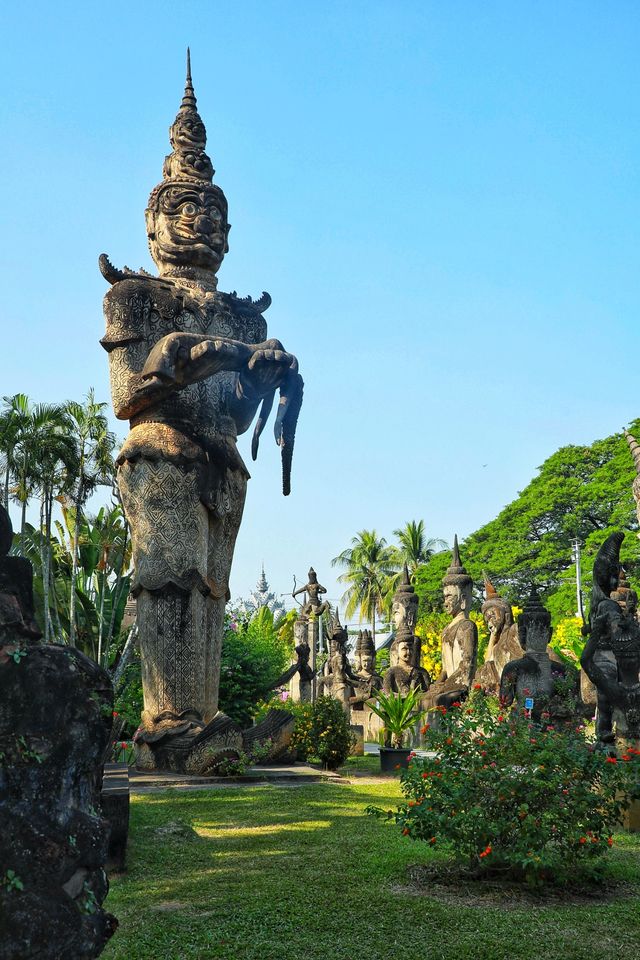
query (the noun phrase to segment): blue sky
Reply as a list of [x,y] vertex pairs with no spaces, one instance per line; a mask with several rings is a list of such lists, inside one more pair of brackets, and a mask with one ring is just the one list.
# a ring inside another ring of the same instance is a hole
[[1,394],[24,391],[35,400],[79,399],[91,385],[105,401],[109,396],[101,301],[106,288],[96,263],[104,250],[116,264],[150,268],[143,214],[148,194],[158,181],[183,86],[185,47],[191,44],[194,82],[216,173],[230,207],[230,251],[220,272],[220,288],[255,295],[270,291],[269,331],[298,356],[306,384],[290,498],[281,498],[278,450],[265,437],[250,487],[232,575],[232,596],[247,595],[264,563],[274,591],[287,593],[313,563],[332,598],[341,595],[329,563],[359,529],[374,527],[388,539],[406,520],[424,518],[430,533],[450,541],[489,520],[527,484],[539,464],[561,444],[587,442],[616,431],[640,413],[636,369],[639,352],[638,189],[640,74],[638,5],[631,2],[348,2],[237,2],[184,2],[5,5],[0,17],[4,197],[0,246]]

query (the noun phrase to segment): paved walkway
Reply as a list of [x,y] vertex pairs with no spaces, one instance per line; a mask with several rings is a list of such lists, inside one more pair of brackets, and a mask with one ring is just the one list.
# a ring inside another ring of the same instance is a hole
[[274,765],[251,767],[246,775],[241,777],[205,777],[156,771],[148,772],[129,769],[130,793],[135,794],[143,794],[169,789],[179,791],[216,788],[243,785],[258,785],[267,783],[297,785],[316,782],[327,782],[348,783],[347,779],[332,771],[324,770],[301,763],[297,763],[290,765]]

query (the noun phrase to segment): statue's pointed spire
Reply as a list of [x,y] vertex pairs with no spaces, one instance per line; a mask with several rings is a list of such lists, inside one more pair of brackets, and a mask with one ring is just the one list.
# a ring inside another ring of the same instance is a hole
[[452,561],[442,582],[444,586],[470,584],[473,582],[462,563],[459,548],[457,533],[454,537],[452,553]]
[[410,578],[407,564],[405,561],[403,571],[403,576],[402,583],[405,585],[410,584]]
[[180,109],[181,111],[184,109],[192,110],[197,112],[197,101],[192,82],[191,71],[190,48],[187,46],[187,63],[185,89]]
[[625,429],[624,434],[630,449],[636,469],[637,474],[640,475],[640,446],[630,432]]
[[485,570],[483,572],[485,591],[485,599],[487,600],[497,598],[498,594],[489,577]]

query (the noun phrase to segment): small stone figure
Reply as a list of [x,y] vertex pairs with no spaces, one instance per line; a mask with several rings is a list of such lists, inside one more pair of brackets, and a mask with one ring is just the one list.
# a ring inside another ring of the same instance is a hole
[[612,744],[617,736],[623,739],[636,739],[640,737],[640,627],[636,618],[636,599],[633,591],[620,585],[620,579],[624,580],[619,561],[619,554],[624,535],[618,531],[608,538],[600,549],[594,565],[592,598],[589,621],[590,634],[581,657],[581,665],[597,690],[596,733],[603,744]]
[[447,707],[452,703],[466,698],[476,670],[478,638],[476,625],[469,617],[472,601],[472,590],[473,582],[461,562],[457,536],[454,537],[452,561],[443,580],[444,605],[446,612],[453,616],[451,623],[444,628],[442,635],[442,670],[437,680],[431,687],[423,704],[428,710],[442,705]]
[[326,665],[326,672],[320,679],[318,684],[319,692],[338,700],[348,715],[350,708],[350,703],[354,695],[354,688],[358,685],[360,678],[354,674],[348,661],[347,648],[348,634],[346,628],[341,626],[337,609],[332,620],[331,633],[329,639],[329,655]]
[[479,684],[486,690],[497,695],[500,687],[500,680],[505,665],[512,660],[520,658],[525,654],[518,640],[518,628],[514,621],[511,604],[497,593],[490,580],[485,574],[485,601],[482,607],[482,613],[490,635],[483,666],[478,669],[473,682]]
[[[543,713],[549,713],[549,722],[570,720],[575,712],[575,701],[571,701],[571,695],[577,695],[577,690],[563,691],[558,689],[563,683],[570,684],[573,680],[563,665],[551,659],[547,648],[551,638],[551,616],[539,599],[536,589],[533,587],[518,621],[519,640],[525,654],[522,658],[508,662],[502,673],[500,687],[500,698],[504,706],[509,706],[515,702],[522,709],[531,709],[531,717],[536,722],[540,722]],[[526,699],[533,701],[531,708],[526,707]]]
[[364,630],[359,633],[356,643],[355,658],[356,677],[358,681],[355,697],[355,701],[365,701],[371,697],[375,691],[381,688],[383,683],[382,677],[376,672],[376,659],[374,642],[370,631]]
[[108,825],[99,815],[103,757],[111,736],[113,688],[105,671],[73,647],[42,644],[34,616],[31,564],[25,559],[6,555],[13,539],[8,513],[0,506],[0,786],[0,957],[12,960],[35,957],[45,960],[91,960],[99,955],[117,927],[117,920],[102,908],[109,887],[104,870],[108,847]]
[[273,685],[273,690],[290,682],[293,678],[297,676],[297,683],[296,687],[298,695],[293,697],[294,700],[301,702],[307,702],[311,700],[311,684],[315,674],[314,670],[310,667],[309,662],[311,652],[308,643],[300,643],[295,646],[296,660],[278,679]]
[[415,666],[415,661],[414,649],[415,639],[407,628],[401,628],[401,633],[396,638],[397,664],[387,670],[384,676],[383,689],[385,693],[394,693],[406,696],[413,689],[420,689],[426,693],[429,689],[431,682],[431,678],[429,674],[424,668]]
[[328,602],[321,602],[320,596],[327,593],[326,588],[318,583],[316,571],[311,567],[308,574],[309,581],[306,585],[295,590],[292,595],[294,597],[304,593],[308,594],[308,599],[303,603],[297,617],[302,620],[312,617],[319,619],[322,614],[330,609]]

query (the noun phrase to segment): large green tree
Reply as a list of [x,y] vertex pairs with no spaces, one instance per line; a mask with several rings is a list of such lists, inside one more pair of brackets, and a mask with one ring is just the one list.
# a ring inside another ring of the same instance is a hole
[[[463,561],[473,579],[481,586],[483,570],[487,570],[502,593],[513,603],[522,603],[532,582],[539,585],[555,620],[576,612],[575,565],[572,558],[572,540],[580,541],[582,554],[582,587],[588,601],[593,563],[598,550],[610,532],[617,529],[627,532],[621,555],[633,582],[637,582],[635,569],[640,557],[640,544],[636,535],[638,526],[631,489],[635,468],[627,443],[620,433],[586,446],[573,445],[562,447],[545,461],[532,481],[497,517],[469,536],[461,547]],[[441,580],[450,561],[449,551],[436,555],[416,572],[415,582],[423,612],[440,610],[442,599]],[[631,425],[631,432],[640,435],[640,419]]]

